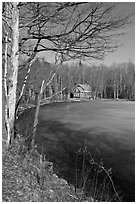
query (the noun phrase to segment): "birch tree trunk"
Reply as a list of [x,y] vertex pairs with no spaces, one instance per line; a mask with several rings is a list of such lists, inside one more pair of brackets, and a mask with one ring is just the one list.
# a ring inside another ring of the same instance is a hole
[[116,84],[114,84],[114,99],[116,99]]
[[[3,120],[4,120],[3,124],[6,128],[6,131],[3,132],[3,138],[4,142],[3,145],[6,141],[7,143],[7,140],[10,140],[10,129],[8,117],[8,101],[7,86],[7,80],[8,64],[8,56],[7,58],[8,54],[8,36],[5,36],[5,49],[4,64],[4,71],[3,82],[4,86],[3,95],[4,109],[4,113]],[[4,127],[3,128],[4,130]],[[4,146],[3,147],[4,149]]]
[[117,101],[119,98],[119,88],[117,84],[117,93],[116,91],[117,95]]
[[14,128],[15,114],[16,96],[17,81],[18,69],[18,51],[19,33],[19,15],[18,6],[17,8],[18,3],[16,2],[10,2],[10,9],[9,7],[11,14],[11,42],[9,46],[12,46],[10,47],[11,51],[11,55],[8,67],[7,74],[7,102],[6,100],[7,107],[6,105],[7,111],[6,109],[5,114],[8,114],[4,117],[8,120],[7,125],[9,129],[7,131],[8,134],[7,139],[7,146],[9,146],[9,143],[13,141],[14,135]]
[[[61,85],[60,83],[61,86],[61,90],[62,90],[62,78],[61,76],[60,81]],[[63,99],[63,95],[62,91],[61,92],[61,102]]]
[[40,92],[38,96],[38,99],[36,109],[34,121],[33,130],[32,139],[31,143],[31,147],[34,148],[35,138],[38,121],[38,118],[40,106],[41,101],[44,88],[44,84],[45,82],[43,79],[41,86]]

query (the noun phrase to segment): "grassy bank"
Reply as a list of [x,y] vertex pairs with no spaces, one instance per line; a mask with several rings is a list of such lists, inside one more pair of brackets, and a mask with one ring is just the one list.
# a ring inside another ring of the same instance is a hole
[[75,192],[75,188],[71,185],[70,185],[64,180],[59,178],[54,172],[54,168],[52,163],[45,160],[41,159],[41,155],[38,153],[36,149],[32,149],[31,151],[27,151],[24,145],[24,139],[18,136],[14,142],[11,148],[3,155],[2,182],[2,191],[3,189],[2,196],[3,202],[72,202],[87,201],[92,202],[94,201],[91,197],[89,198],[85,196],[81,190],[77,189],[77,193]]
[[[95,162],[88,151],[86,144],[84,148],[79,150],[77,154],[76,163],[76,167],[75,171],[76,175],[75,187],[71,185],[65,180],[58,177],[54,172],[54,167],[53,163],[49,162],[41,152],[37,153],[37,147],[28,151],[26,144],[25,138],[20,137],[18,133],[18,136],[14,142],[11,149],[8,150],[3,156],[3,201],[18,202],[25,202],[29,201],[38,202],[72,202],[87,201],[92,202],[103,201],[108,202],[116,200],[117,202],[118,198],[117,192],[115,192],[115,187],[113,187],[113,181],[109,177],[109,172],[105,170],[102,164],[95,163]],[[92,178],[93,188],[89,182],[90,188],[90,195],[85,194],[85,187],[88,182],[89,176],[91,169],[94,174],[91,178]],[[105,177],[102,183],[98,186],[97,184],[98,180],[98,175],[102,172],[104,173]],[[27,108],[32,108],[31,104],[29,107],[20,107],[20,113]],[[110,194],[110,185],[113,189],[113,194]],[[89,164],[90,165],[86,166],[86,159]],[[26,129],[23,124],[23,128],[26,132]],[[30,125],[27,121],[29,129]],[[82,163],[82,168],[80,167]]]
[[[2,201],[5,202],[98,202],[103,201],[107,202],[116,201],[120,200],[119,196],[115,190],[115,186],[113,189],[116,193],[110,194],[110,186],[114,184],[110,177],[108,172],[100,165],[93,160],[90,159],[91,164],[90,168],[87,168],[86,163],[86,154],[88,153],[86,149],[84,149],[84,153],[79,152],[78,157],[82,156],[82,173],[80,173],[80,179],[76,180],[77,183],[75,187],[67,182],[67,181],[58,177],[54,172],[54,167],[53,163],[48,161],[43,154],[39,154],[36,146],[28,151],[28,149],[25,145],[25,140],[19,134],[16,139],[15,139],[11,148],[7,150],[7,152],[3,153],[3,157],[2,164],[3,162],[2,175]],[[93,168],[94,165],[96,170],[97,174],[93,176],[93,186],[91,186],[93,191],[90,196],[87,195],[85,186],[91,169]],[[99,172],[104,171],[111,182],[106,182],[106,176],[98,189],[98,180]],[[76,170],[76,175],[78,179],[79,177],[77,167]]]

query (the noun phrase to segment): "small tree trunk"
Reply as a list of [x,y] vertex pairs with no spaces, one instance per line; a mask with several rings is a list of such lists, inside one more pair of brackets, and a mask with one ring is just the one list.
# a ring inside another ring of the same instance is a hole
[[118,101],[119,93],[119,89],[117,85],[117,99]]
[[25,88],[28,77],[30,72],[31,66],[35,59],[35,58],[31,61],[30,62],[29,67],[26,75],[24,79],[24,80],[21,90],[18,100],[16,104],[15,113],[15,118],[18,110],[18,107],[22,98]]
[[[62,90],[62,76],[60,79],[61,86],[61,90]],[[61,102],[63,100],[63,96],[62,91],[61,92]]]
[[104,98],[107,98],[106,86],[104,89]]
[[[55,93],[57,93],[59,89],[58,88],[58,76],[56,75],[55,79],[55,83],[54,84],[55,88],[53,89],[55,89]],[[58,95],[54,98],[57,100],[58,100]]]
[[5,122],[4,126],[5,125],[7,135],[5,135],[7,136],[3,135],[4,139],[6,139],[7,145],[7,147],[10,140],[10,129],[8,117],[8,100],[7,85],[7,79],[8,63],[8,57],[7,59],[8,51],[8,36],[6,36],[5,39],[5,52],[4,67],[4,90],[5,98],[4,100],[5,104],[4,102],[5,106],[5,114],[4,112],[5,117],[4,120],[5,118],[4,124]]
[[116,91],[114,89],[114,99],[116,99]]
[[43,79],[40,91],[38,98],[38,99],[35,115],[34,121],[33,132],[31,145],[33,149],[34,146],[35,138],[37,125],[38,123],[38,117],[40,106],[41,101],[44,88],[44,84],[45,82]]
[[103,97],[103,90],[101,90],[101,100]]
[[114,83],[114,99],[116,99],[116,85]]

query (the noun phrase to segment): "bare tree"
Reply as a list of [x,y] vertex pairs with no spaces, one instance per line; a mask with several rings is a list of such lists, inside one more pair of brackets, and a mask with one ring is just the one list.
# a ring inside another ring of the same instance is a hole
[[[132,15],[125,14],[120,14],[116,12],[117,9],[120,4],[116,3],[102,3],[74,2],[49,2],[47,3],[29,3],[22,6],[21,14],[21,19],[22,25],[21,29],[23,30],[22,38],[20,43],[23,45],[21,49],[22,52],[28,54],[28,51],[25,46],[30,41],[34,43],[38,42],[38,48],[34,51],[39,52],[45,51],[51,51],[60,54],[63,60],[73,59],[80,58],[89,58],[102,59],[107,52],[112,52],[118,47],[117,36],[124,34],[123,28],[130,23],[130,18]],[[25,32],[23,29],[25,26]]]

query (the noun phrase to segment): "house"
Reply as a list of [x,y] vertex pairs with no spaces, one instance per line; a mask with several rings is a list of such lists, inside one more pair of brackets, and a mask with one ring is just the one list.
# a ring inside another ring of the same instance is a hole
[[73,98],[84,99],[90,99],[91,97],[91,87],[87,84],[76,84],[78,85],[74,86],[72,90],[73,94]]

